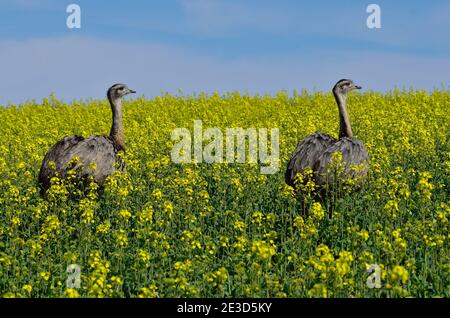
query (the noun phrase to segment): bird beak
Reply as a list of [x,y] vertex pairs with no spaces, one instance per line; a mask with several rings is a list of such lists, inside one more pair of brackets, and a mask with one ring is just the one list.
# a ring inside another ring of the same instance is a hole
[[132,94],[136,93],[137,92],[133,90],[129,90],[129,93]]
[[362,87],[358,85],[353,86],[356,87],[354,88],[359,90],[363,88]]

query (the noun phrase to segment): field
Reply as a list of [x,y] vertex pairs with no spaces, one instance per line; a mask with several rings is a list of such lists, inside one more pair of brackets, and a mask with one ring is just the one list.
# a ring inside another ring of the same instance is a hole
[[[110,179],[102,192],[92,189],[76,199],[68,199],[67,195],[78,190],[62,183],[53,187],[48,200],[40,198],[37,181],[40,164],[48,148],[64,136],[77,134],[85,136],[108,133],[112,121],[108,101],[83,101],[66,104],[51,96],[40,104],[31,103],[0,108],[0,293],[3,297],[409,297],[450,297],[450,91],[443,90],[430,93],[410,90],[385,93],[353,93],[347,98],[354,133],[367,147],[371,162],[370,175],[363,189],[354,193],[346,193],[337,201],[333,218],[327,219],[326,207],[311,201],[309,217],[301,217],[292,189],[284,184],[284,168],[299,139],[319,130],[338,137],[338,111],[331,93],[303,93],[290,96],[282,92],[274,96],[248,96],[237,93],[188,96],[163,95],[150,100],[141,98],[124,102],[124,118],[127,172]],[[172,147],[171,132],[178,127],[193,129],[194,119],[202,120],[204,127],[280,128],[280,171],[272,175],[262,175],[257,164],[173,164],[170,157]],[[380,267],[380,288],[369,288],[367,282],[372,274],[366,271],[372,263]],[[77,274],[66,272],[69,264],[79,264],[81,287],[66,284]]]

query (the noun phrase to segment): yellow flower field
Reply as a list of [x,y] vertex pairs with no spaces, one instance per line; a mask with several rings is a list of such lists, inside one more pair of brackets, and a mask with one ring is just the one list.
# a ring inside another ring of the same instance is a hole
[[[48,200],[40,198],[37,177],[43,157],[49,148],[64,136],[76,134],[86,136],[109,133],[112,115],[107,101],[85,101],[66,104],[51,96],[41,104],[31,103],[0,108],[0,295],[4,297],[444,297],[450,297],[450,91],[438,90],[431,93],[420,91],[394,91],[384,94],[371,92],[349,95],[348,103],[354,133],[368,148],[371,164],[369,177],[362,191],[345,194],[338,199],[332,219],[327,219],[326,206],[309,200],[310,216],[302,217],[292,189],[283,183],[286,163],[299,140],[318,130],[338,137],[338,112],[332,93],[303,93],[290,96],[282,92],[274,96],[250,96],[237,93],[205,95],[201,94],[193,97],[165,95],[150,100],[141,98],[124,102],[124,119],[127,173],[109,179],[104,189],[100,191],[94,185],[84,194],[72,185],[61,182],[51,188]],[[202,120],[204,127],[280,128],[280,170],[276,175],[262,175],[256,164],[173,164],[170,155],[172,147],[171,132],[178,127],[193,128],[194,120]],[[80,266],[80,287],[69,285],[73,273],[66,270],[72,263]],[[380,269],[380,286],[370,286],[371,272],[366,271],[374,264]]]

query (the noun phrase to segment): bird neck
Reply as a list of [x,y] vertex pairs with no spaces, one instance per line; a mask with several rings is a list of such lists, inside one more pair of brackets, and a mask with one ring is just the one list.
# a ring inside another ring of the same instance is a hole
[[125,151],[124,136],[123,128],[122,123],[122,102],[120,98],[114,99],[108,97],[111,106],[112,112],[112,125],[110,133],[110,136],[113,140],[119,149]]
[[340,124],[339,139],[346,137],[348,138],[352,138],[353,136],[350,120],[348,112],[346,99],[346,95],[342,94],[334,93],[335,98],[338,105],[339,111]]

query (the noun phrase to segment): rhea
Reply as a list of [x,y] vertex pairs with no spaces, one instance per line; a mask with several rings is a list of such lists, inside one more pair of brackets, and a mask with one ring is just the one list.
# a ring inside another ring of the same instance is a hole
[[[45,156],[42,163],[38,179],[41,190],[41,194],[45,194],[51,185],[51,179],[56,176],[61,179],[65,179],[70,170],[75,170],[78,178],[86,181],[91,176],[99,185],[103,185],[107,177],[113,175],[116,170],[124,171],[125,164],[118,153],[125,152],[124,133],[122,122],[122,98],[127,95],[135,92],[123,84],[115,84],[108,90],[107,95],[112,111],[112,124],[109,136],[93,136],[85,138],[78,136],[69,136],[64,138],[51,147]],[[76,162],[75,166],[72,165]]]
[[[343,179],[353,178],[359,186],[363,183],[368,171],[368,154],[362,142],[353,136],[347,105],[347,94],[352,91],[361,89],[361,87],[353,83],[353,81],[348,79],[342,79],[336,83],[332,90],[339,109],[339,140],[322,132],[317,132],[300,141],[288,163],[285,175],[285,182],[296,189],[296,178],[298,173],[304,173],[306,169],[310,168],[313,172],[312,176],[316,185],[319,190],[324,190],[332,183],[337,182],[336,177]],[[335,152],[340,152],[342,155],[343,172],[337,176],[330,167],[333,156]]]

